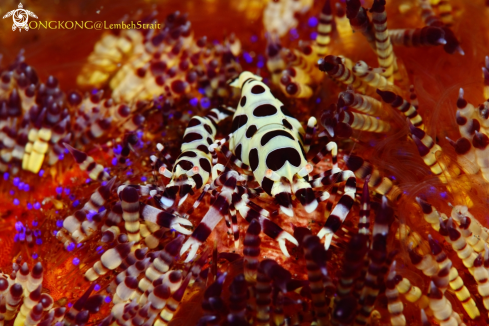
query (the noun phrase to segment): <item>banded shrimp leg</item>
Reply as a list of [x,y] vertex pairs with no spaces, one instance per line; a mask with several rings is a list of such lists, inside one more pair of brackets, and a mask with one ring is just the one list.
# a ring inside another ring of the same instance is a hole
[[319,239],[325,238],[325,242],[324,245],[326,250],[329,249],[334,233],[339,229],[346,218],[352,207],[355,200],[356,188],[356,178],[353,172],[349,170],[339,171],[333,167],[333,169],[326,171],[319,175],[315,176],[311,182],[314,189],[321,188],[336,183],[346,181],[344,193],[334,208],[318,235]]
[[[207,239],[218,223],[221,221],[225,214],[229,214],[231,205],[233,205],[233,194],[237,193],[237,183],[240,178],[239,173],[230,169],[227,173],[227,178],[222,186],[221,190],[217,195],[215,200],[201,221],[192,234],[183,245],[179,255],[182,255],[189,250],[189,253],[186,259],[186,263],[194,258],[199,248]],[[272,221],[253,209],[245,205],[246,200],[242,200],[235,208],[249,223],[255,218],[260,222],[263,232],[278,242],[283,253],[286,257],[290,257],[285,245],[285,241],[287,240],[298,246],[297,240],[292,235],[285,231]],[[243,198],[238,196],[234,198]]]
[[[234,235],[235,247],[237,248],[239,244],[239,232],[236,211],[239,211],[241,216],[242,216],[250,223],[256,216],[261,215],[267,218],[271,215],[269,212],[253,202],[248,198],[257,196],[263,192],[260,188],[254,189],[250,189],[242,185],[238,185],[232,195],[232,202],[229,211],[230,219],[226,218],[226,223],[231,232],[230,233]],[[213,179],[212,188],[214,191],[225,183],[229,174],[232,171],[237,172],[227,167],[224,167],[221,163],[214,166],[216,171],[212,173],[217,176],[217,172],[220,172],[219,178]],[[239,180],[241,183],[253,181],[254,179],[253,175],[247,175],[239,174]]]
[[[180,216],[180,214],[168,212],[164,210],[159,209],[148,204],[139,202],[139,196],[153,196],[158,190],[152,185],[120,185],[117,191],[119,197],[122,203],[127,202],[126,204],[132,205],[136,204],[137,210],[140,214],[140,218],[145,222],[139,224],[138,232],[145,241],[147,246],[150,246],[149,242],[157,244],[162,235],[164,229],[170,229],[182,234],[190,235],[192,231],[187,228],[189,227],[193,227],[192,223],[184,216]],[[193,207],[191,207],[189,211],[195,208],[196,201]],[[128,213],[134,213],[132,210]],[[206,191],[208,187],[203,189]]]

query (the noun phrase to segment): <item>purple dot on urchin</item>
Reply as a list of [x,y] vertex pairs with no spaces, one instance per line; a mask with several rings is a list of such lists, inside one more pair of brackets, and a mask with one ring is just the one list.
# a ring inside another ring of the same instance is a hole
[[190,105],[194,106],[194,107],[198,105],[198,101],[199,102],[197,98],[193,98],[189,100]]
[[96,291],[96,292],[100,290],[101,288],[102,287],[98,284],[97,283],[94,287],[94,291]]
[[253,58],[248,52],[244,52],[243,55],[244,60],[248,63],[252,63],[253,62]]
[[60,195],[62,194],[63,189],[60,185],[60,187],[56,187],[56,193]]
[[68,248],[66,248],[68,252],[70,252],[74,250],[75,249],[75,245],[74,243],[70,243],[67,247]]
[[29,210],[31,210],[33,207],[31,203],[27,203],[26,208]]
[[33,207],[35,208],[33,209],[39,210],[41,208],[41,204],[38,202],[36,202]]
[[78,264],[79,266],[80,261],[79,258],[75,257],[75,259],[74,257],[72,261],[73,265],[77,266]]
[[61,220],[57,220],[56,222],[56,226],[59,228],[61,228],[63,225],[63,221]]
[[316,27],[318,24],[318,19],[315,17],[310,17],[308,20],[308,25],[311,27]]
[[203,109],[207,109],[209,108],[211,104],[210,100],[206,97],[202,98],[200,102],[201,106]]
[[104,301],[107,303],[109,303],[113,300],[108,296],[106,297],[105,297]]
[[120,154],[122,151],[122,147],[121,145],[117,145],[113,150],[114,153],[116,154]]
[[22,231],[24,227],[23,228],[23,223],[19,221],[18,220],[15,224],[15,227],[16,231],[20,232]]
[[21,180],[17,177],[13,179],[13,185],[16,187],[19,185],[20,181]]
[[299,37],[299,35],[297,29],[293,28],[295,29],[291,29],[289,33],[290,33],[292,39],[295,39]]
[[97,215],[97,212],[90,210],[86,216],[87,220],[91,222],[92,220],[93,222],[93,217],[96,213]]
[[13,201],[14,206],[15,205],[19,205],[20,203],[20,202],[16,197]]
[[80,203],[80,201],[79,200],[75,200],[72,205],[73,207],[77,207]]
[[6,171],[3,175],[3,179],[6,180],[10,179],[9,178],[9,173],[7,172]]
[[258,61],[257,64],[257,68],[261,68],[260,69],[264,67],[265,64],[264,61]]

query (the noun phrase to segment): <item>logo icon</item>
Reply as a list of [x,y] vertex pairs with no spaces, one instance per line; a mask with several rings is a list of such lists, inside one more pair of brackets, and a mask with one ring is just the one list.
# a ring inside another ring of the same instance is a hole
[[23,9],[23,5],[19,2],[18,9],[10,11],[5,16],[4,14],[3,19],[7,18],[11,16],[13,17],[13,21],[12,30],[14,31],[18,28],[20,33],[23,27],[27,32],[29,30],[28,21],[28,16],[30,16],[34,18],[38,18],[34,13],[28,10]]

